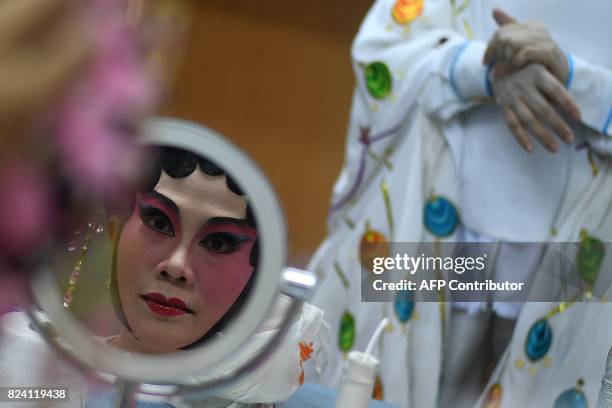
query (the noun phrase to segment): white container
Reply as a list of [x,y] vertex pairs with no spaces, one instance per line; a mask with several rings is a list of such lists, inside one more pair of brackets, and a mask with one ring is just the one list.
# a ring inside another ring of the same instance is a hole
[[373,392],[377,368],[379,361],[371,355],[357,351],[351,351],[348,355],[347,359],[344,364],[342,384],[340,390],[335,406],[337,408],[367,408]]

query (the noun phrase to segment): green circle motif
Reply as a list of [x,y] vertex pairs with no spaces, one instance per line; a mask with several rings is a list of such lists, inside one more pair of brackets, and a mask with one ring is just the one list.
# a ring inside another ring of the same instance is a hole
[[367,88],[372,97],[379,99],[384,99],[391,93],[392,87],[392,76],[387,66],[381,62],[374,62],[365,67],[365,80]]
[[583,279],[588,285],[593,286],[597,279],[605,254],[605,247],[601,241],[593,237],[589,236],[581,243],[577,256],[577,266],[580,274]]
[[346,352],[352,349],[355,339],[355,320],[353,316],[349,311],[345,311],[341,319],[339,331],[338,344],[340,350]]

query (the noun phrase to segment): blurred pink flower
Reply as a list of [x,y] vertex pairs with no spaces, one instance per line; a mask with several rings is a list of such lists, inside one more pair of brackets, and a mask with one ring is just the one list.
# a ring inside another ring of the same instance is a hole
[[4,252],[19,255],[27,254],[51,237],[54,225],[54,216],[56,212],[51,188],[44,173],[31,162],[26,162],[22,160],[14,160],[0,167],[0,189],[2,196],[0,203],[0,249]]
[[155,92],[151,82],[148,78],[138,48],[138,38],[133,30],[121,21],[109,21],[100,27],[96,35],[97,53],[86,77],[82,79],[60,113],[57,136],[63,163],[74,182],[88,186],[98,195],[106,197],[123,192],[122,184],[130,181],[130,177],[136,171],[131,164],[136,162],[136,149],[132,133],[136,131],[136,127],[140,119],[150,111],[155,101]]
[[[94,44],[95,53],[86,71],[52,113],[53,121],[53,146],[48,157],[41,163],[35,157],[0,165],[0,185],[3,197],[0,201],[0,262],[3,256],[19,263],[46,243],[64,228],[73,224],[78,212],[94,203],[119,207],[128,196],[138,178],[140,155],[134,137],[139,123],[153,108],[158,98],[158,93],[145,65],[145,54],[141,51],[140,34],[137,27],[129,25],[126,18],[127,2],[123,0],[91,0],[86,3],[86,16]],[[60,187],[71,195],[66,208],[56,208],[55,199]]]

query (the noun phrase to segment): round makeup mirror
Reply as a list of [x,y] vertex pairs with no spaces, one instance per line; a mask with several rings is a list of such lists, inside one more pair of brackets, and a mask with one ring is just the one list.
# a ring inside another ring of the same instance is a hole
[[[167,397],[180,394],[207,395],[222,390],[262,365],[276,349],[317,284],[315,274],[285,267],[287,239],[283,213],[272,188],[254,162],[219,134],[205,127],[175,119],[151,119],[143,127],[141,142],[151,152],[143,168],[142,185],[130,200],[130,211],[118,213],[102,209],[74,235],[49,268],[34,275],[31,281],[29,315],[36,330],[64,357],[88,372],[117,387],[116,406],[132,406],[137,395]],[[267,336],[258,336],[265,327]]]

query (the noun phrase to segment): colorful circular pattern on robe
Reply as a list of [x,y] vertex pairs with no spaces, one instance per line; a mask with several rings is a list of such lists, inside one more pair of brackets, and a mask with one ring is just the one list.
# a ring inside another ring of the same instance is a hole
[[397,293],[394,303],[394,309],[396,316],[401,323],[405,323],[410,320],[413,314],[415,306],[413,292],[409,290],[402,290]]
[[482,408],[501,408],[501,402],[503,391],[502,387],[499,383],[495,383],[490,387],[485,400],[483,403]]
[[424,224],[428,231],[438,237],[445,237],[453,234],[458,224],[458,215],[455,207],[447,198],[436,196],[427,201],[424,207]]
[[572,388],[565,391],[558,396],[554,403],[553,408],[588,408],[587,400],[586,396],[582,390],[576,388]]
[[373,389],[372,398],[372,399],[376,400],[381,401],[384,399],[383,387],[382,382],[380,375],[377,375],[375,381]]
[[602,242],[598,239],[591,236],[585,236],[582,241],[576,259],[576,264],[579,272],[583,280],[589,285],[594,285],[601,267],[605,254],[605,248]]
[[386,98],[391,93],[392,87],[392,76],[387,66],[382,62],[374,62],[365,67],[365,81],[368,91],[371,95],[373,97],[380,100]]
[[407,24],[411,22],[417,18],[423,13],[424,5],[424,0],[397,0],[392,10],[392,16],[395,21],[399,24]]
[[389,246],[386,237],[381,232],[371,229],[367,229],[362,236],[360,242],[359,255],[360,253],[360,261],[363,267],[370,271],[373,269],[374,258],[381,257],[389,257]]
[[341,319],[339,331],[338,343],[340,350],[345,351],[350,351],[354,345],[355,337],[355,320],[353,316],[349,311],[345,311]]
[[529,360],[533,362],[539,361],[541,359],[546,355],[550,348],[553,340],[553,334],[552,329],[547,319],[540,319],[533,324],[529,330],[525,342],[525,353]]

